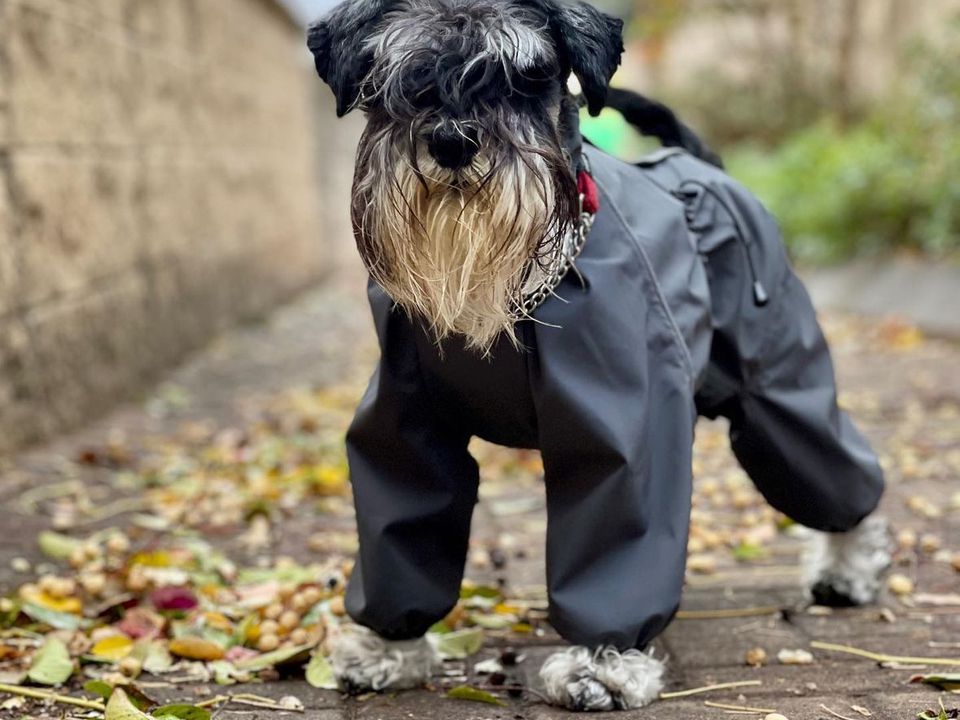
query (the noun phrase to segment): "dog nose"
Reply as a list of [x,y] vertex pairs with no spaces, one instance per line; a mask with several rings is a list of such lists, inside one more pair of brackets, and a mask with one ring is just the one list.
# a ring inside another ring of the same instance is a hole
[[472,129],[446,124],[436,129],[430,136],[428,142],[428,149],[431,155],[441,167],[453,170],[460,169],[469,164],[479,149],[476,132]]

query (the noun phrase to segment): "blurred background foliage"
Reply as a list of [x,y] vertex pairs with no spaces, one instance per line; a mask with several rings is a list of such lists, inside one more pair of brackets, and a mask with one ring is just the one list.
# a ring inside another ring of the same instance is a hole
[[[922,11],[902,0],[638,0],[632,3],[608,3],[607,8],[627,18],[628,53],[614,84],[635,88],[669,103],[720,151],[731,173],[757,193],[779,219],[794,257],[802,263],[831,263],[857,256],[906,251],[955,260],[960,256],[960,39],[960,6],[947,0],[922,0]],[[632,160],[650,148],[614,112],[606,111],[597,119],[584,119],[586,136],[619,156]]]

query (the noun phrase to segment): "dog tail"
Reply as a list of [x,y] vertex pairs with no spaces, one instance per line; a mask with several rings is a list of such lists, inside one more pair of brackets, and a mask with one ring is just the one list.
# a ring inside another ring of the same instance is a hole
[[719,155],[709,148],[706,144],[694,131],[681,121],[671,109],[665,105],[634,92],[620,88],[609,87],[605,105],[621,113],[626,121],[635,127],[641,134],[657,138],[664,146],[682,148],[702,160],[723,170],[723,163]]

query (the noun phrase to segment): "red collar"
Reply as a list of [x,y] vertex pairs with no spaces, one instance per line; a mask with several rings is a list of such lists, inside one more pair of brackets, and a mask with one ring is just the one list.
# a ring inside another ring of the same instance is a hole
[[599,193],[595,182],[592,177],[587,171],[582,170],[577,173],[577,184],[578,192],[582,198],[582,210],[587,213],[594,215],[598,212],[600,206],[599,201]]

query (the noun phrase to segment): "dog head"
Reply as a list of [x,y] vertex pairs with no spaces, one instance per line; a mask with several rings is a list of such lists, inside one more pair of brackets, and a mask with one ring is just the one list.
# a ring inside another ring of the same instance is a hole
[[558,0],[347,0],[310,29],[308,41],[319,74],[333,89],[339,116],[357,108],[366,114],[367,124],[358,152],[351,212],[359,250],[372,276],[402,308],[425,319],[438,341],[453,333],[465,335],[469,345],[486,351],[501,331],[512,334],[523,286],[532,268],[557,246],[578,215],[576,180],[566,140],[576,134],[575,105],[566,88],[569,75],[575,73],[590,111],[595,114],[603,107],[607,85],[622,55],[622,23],[585,4],[563,4]]

